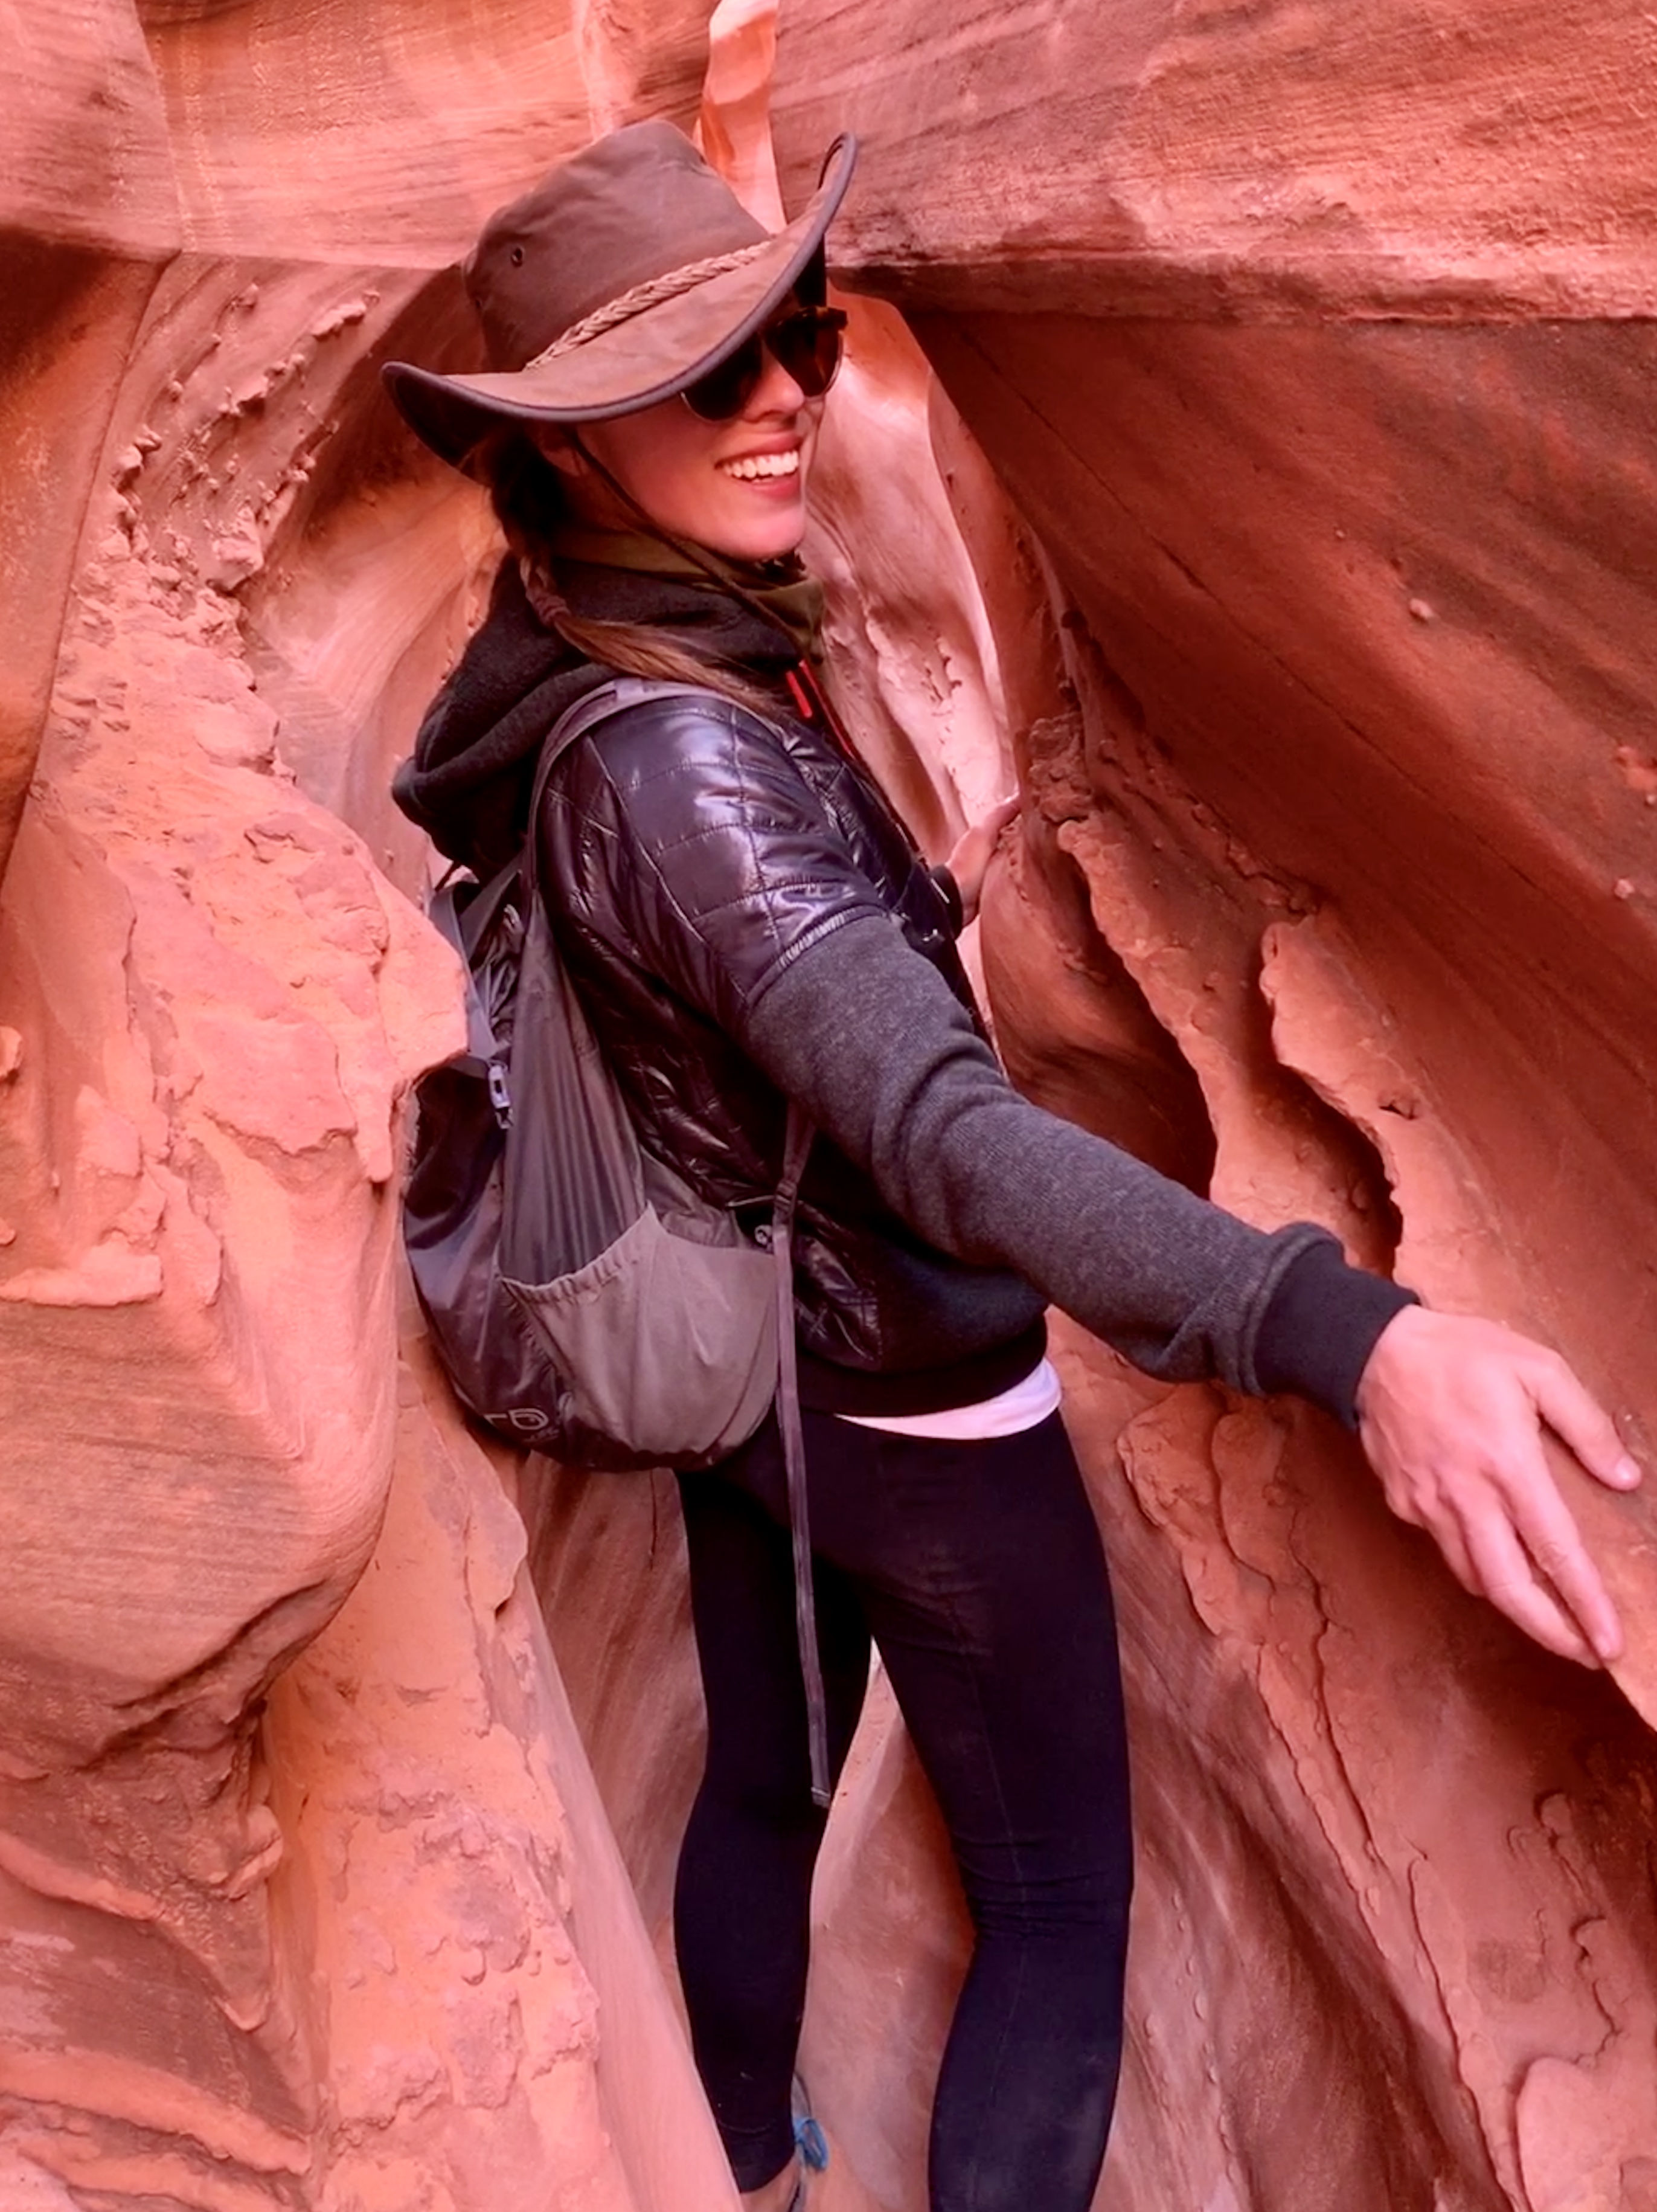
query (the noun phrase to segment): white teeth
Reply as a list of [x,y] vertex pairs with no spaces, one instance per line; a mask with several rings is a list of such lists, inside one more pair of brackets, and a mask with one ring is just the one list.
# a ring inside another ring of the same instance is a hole
[[780,477],[798,475],[799,464],[798,448],[782,453],[744,457],[720,463],[719,466],[725,472],[744,480]]

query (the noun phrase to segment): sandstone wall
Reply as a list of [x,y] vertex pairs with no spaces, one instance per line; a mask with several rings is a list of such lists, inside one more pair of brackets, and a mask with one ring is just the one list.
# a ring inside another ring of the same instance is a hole
[[[0,1366],[9,1419],[0,1654],[0,2211],[490,2212],[504,2200],[610,2212],[719,2212],[732,2198],[661,1978],[673,1845],[695,1771],[696,1698],[670,1484],[607,1487],[484,1455],[458,1425],[397,1295],[394,1193],[403,1087],[454,1037],[452,976],[412,908],[427,858],[385,795],[421,705],[476,614],[495,545],[476,495],[411,446],[377,392],[383,358],[469,358],[452,262],[486,212],[598,126],[642,112],[696,115],[707,53],[706,0],[454,9],[106,0],[69,15],[0,8],[16,123],[0,145],[0,410],[13,459],[0,489]],[[1028,805],[989,890],[981,958],[1008,1064],[1034,1093],[1260,1220],[1310,1214],[1438,1301],[1502,1313],[1557,1342],[1648,1438],[1654,1304],[1652,545],[1650,22],[1633,5],[1068,6],[971,13],[866,0],[725,7],[704,125],[755,205],[773,195],[767,98],[791,202],[835,129],[865,136],[841,274],[861,292],[812,535],[849,699],[885,776],[935,850],[1020,773]],[[1071,1416],[1115,1562],[1133,1698],[1143,1857],[1126,2093],[1101,2211],[1602,2212],[1655,2204],[1652,1509],[1571,1488],[1632,1632],[1618,1686],[1531,1650],[1386,1515],[1350,1443],[1311,1414],[1155,1389],[1061,1330]],[[823,2212],[920,2212],[929,2079],[966,1940],[929,1800],[878,1692],[825,1857],[807,2063],[838,2148]]]
[[[1497,1313],[1559,1345],[1644,1443],[1652,1437],[1654,899],[1649,416],[1652,126],[1638,95],[1654,34],[1639,10],[1120,8],[956,15],[825,3],[792,12],[777,94],[784,176],[803,180],[824,137],[849,125],[866,141],[844,274],[906,310],[947,392],[1040,542],[1042,590],[980,495],[960,503],[988,605],[1034,819],[988,903],[985,962],[1008,1059],[1037,1094],[1118,1132],[1254,1219],[1313,1217],[1443,1305]],[[1611,2208],[1651,2201],[1652,1914],[1652,1513],[1563,1474],[1630,1626],[1621,1692],[1527,1650],[1380,1510],[1356,1455],[1320,1419],[1178,1392],[1155,1403],[1072,1340],[1070,1401],[1121,1583],[1138,1745],[1143,1852],[1128,2092],[1101,2205]],[[860,2080],[838,2117],[895,2204],[892,2144],[916,2142],[912,2090]],[[847,1877],[837,1898],[867,1958],[889,1948],[867,1887]],[[913,1854],[889,1911],[913,1924]],[[940,411],[946,472],[962,441]]]
[[616,116],[653,108],[695,116],[706,51],[705,9],[422,11],[161,5],[0,14],[13,123],[0,154],[8,471],[0,509],[7,646],[0,723],[0,1359],[9,1443],[0,1516],[8,1571],[0,1671],[0,2205],[411,2211],[545,2200],[603,2212],[732,2203],[729,2179],[569,1717],[524,1565],[524,1529],[412,1340],[399,1357],[397,1189],[406,1085],[458,1037],[453,969],[404,894],[422,884],[425,856],[393,827],[385,775],[470,618],[489,540],[475,494],[417,464],[379,395],[376,366],[391,343],[440,351],[458,329],[451,264],[487,210]]

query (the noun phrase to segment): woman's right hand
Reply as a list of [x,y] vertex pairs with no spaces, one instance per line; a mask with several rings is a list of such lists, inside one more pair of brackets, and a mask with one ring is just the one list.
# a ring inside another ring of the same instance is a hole
[[1002,831],[1017,816],[1022,802],[1020,795],[1016,793],[998,803],[987,815],[964,832],[950,853],[947,865],[960,896],[964,927],[976,918],[988,866]]
[[1588,1473],[1614,1491],[1631,1490],[1642,1478],[1610,1419],[1558,1355],[1495,1322],[1434,1312],[1417,1305],[1402,1310],[1381,1331],[1356,1394],[1362,1441],[1394,1513],[1431,1534],[1462,1586],[1490,1602],[1543,1646],[1587,1666],[1611,1662],[1623,1651],[1622,1632],[1613,1604],[1548,1467],[1543,1431],[1559,1437]]

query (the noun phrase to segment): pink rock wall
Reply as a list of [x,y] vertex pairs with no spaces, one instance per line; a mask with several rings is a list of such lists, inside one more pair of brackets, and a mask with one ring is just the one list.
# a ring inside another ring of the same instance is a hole
[[[0,2208],[468,2212],[531,2199],[604,2212],[722,2212],[732,2197],[661,1977],[673,1849],[695,1774],[696,1698],[671,1491],[492,1464],[458,1428],[397,1300],[393,1193],[403,1086],[453,1035],[452,977],[409,906],[427,858],[385,795],[420,706],[477,612],[495,544],[477,495],[413,448],[377,392],[388,353],[460,361],[469,340],[449,264],[487,210],[604,123],[698,106],[707,9],[112,4],[1,27],[18,121],[0,148],[0,409],[14,459],[0,488],[0,1364],[11,1449],[0,1492],[10,1598],[0,1632]],[[1311,1214],[1439,1300],[1502,1313],[1554,1340],[1651,1436],[1653,952],[1649,364],[1652,28],[1638,9],[1128,7],[976,15],[791,0],[780,21],[726,0],[708,138],[757,203],[775,185],[763,131],[774,50],[782,177],[792,198],[835,129],[865,138],[842,252],[860,300],[813,533],[849,704],[920,834],[938,850],[1020,770],[1029,803],[987,897],[981,959],[1009,1066],[1033,1092],[1259,1219]],[[1204,2204],[1221,2212],[1599,2212],[1654,2204],[1651,1509],[1572,1490],[1632,1632],[1618,1691],[1530,1650],[1387,1516],[1351,1448],[1314,1416],[1153,1389],[1065,1330],[1071,1413],[1116,1565],[1138,1746],[1142,1881],[1126,2092],[1101,2212]],[[807,2063],[837,2146],[823,2212],[920,2212],[930,2075],[966,1940],[928,1800],[878,1693],[825,1855]]]
[[458,1035],[452,968],[391,877],[417,888],[424,855],[392,830],[385,775],[465,622],[489,543],[474,493],[410,462],[374,376],[386,344],[440,345],[458,322],[450,262],[487,210],[618,111],[696,103],[704,16],[491,14],[448,24],[252,7],[84,10],[75,26],[0,25],[23,125],[0,154],[9,284],[0,398],[14,457],[0,504],[9,641],[0,726],[0,1365],[9,1443],[0,1511],[9,1573],[0,1668],[0,2205],[408,2211],[542,2198],[604,2212],[731,2203],[731,2184],[571,1723],[524,1568],[524,1529],[413,1346],[398,1359],[396,1189],[407,1083]]
[[[1102,10],[943,22],[933,11],[800,7],[781,47],[777,112],[785,177],[802,178],[828,131],[851,125],[866,140],[844,273],[906,309],[946,389],[1045,550],[1051,614],[980,498],[963,502],[1035,821],[986,902],[985,963],[1005,1050],[1029,1087],[1186,1172],[1202,1170],[1205,1121],[1216,1195],[1256,1219],[1309,1215],[1442,1304],[1501,1314],[1560,1346],[1642,1442],[1652,1437],[1654,960],[1650,731],[1653,517],[1644,443],[1652,126],[1609,57],[1643,55],[1652,31],[1637,10],[1597,10],[1591,27],[1524,6],[1453,21],[1443,11]],[[1176,1393],[1155,1401],[1072,1340],[1070,1402],[1120,1581],[1140,1761],[1143,1852],[1127,2095],[1100,2204],[1611,2207],[1650,2200],[1653,1893],[1644,1858],[1653,1801],[1652,1509],[1564,1478],[1630,1631],[1618,1692],[1525,1649],[1381,1510],[1360,1463],[1320,1420]],[[839,2096],[821,2017],[826,2104],[883,2203],[912,2205],[918,2117],[907,2092]],[[835,1896],[865,1956],[915,1919],[913,1852],[888,1905],[849,1881]],[[1198,1097],[1157,1052],[1148,1023],[1178,1046]],[[1033,990],[1045,945],[1059,993]]]
[[821,142],[849,125],[868,149],[846,258],[874,289],[913,307],[1224,319],[1642,316],[1654,307],[1652,118],[1643,88],[1657,55],[1657,27],[1634,0],[1549,7],[1536,0],[1490,0],[1475,13],[1446,0],[1369,0],[1363,5],[1237,8],[1220,0],[1127,0],[1005,13],[885,5],[883,0],[811,0],[790,10],[781,54],[779,118],[785,180],[803,179]]
[[0,873],[15,834],[39,740],[76,537],[116,391],[158,267],[178,246],[165,121],[153,69],[137,21],[122,0],[108,0],[68,18],[9,14],[4,27],[9,117],[0,154],[0,419],[9,460],[0,490],[0,607],[4,607],[0,680]]

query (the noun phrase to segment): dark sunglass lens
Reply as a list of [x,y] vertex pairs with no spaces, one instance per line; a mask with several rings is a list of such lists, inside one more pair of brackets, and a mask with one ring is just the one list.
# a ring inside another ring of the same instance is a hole
[[832,383],[841,362],[844,312],[833,309],[809,310],[786,317],[770,327],[765,335],[768,346],[776,360],[794,380],[807,399],[823,396]]
[[686,389],[683,396],[692,412],[709,422],[726,422],[739,414],[750,400],[763,375],[763,354],[767,349],[798,385],[807,399],[822,397],[833,382],[841,360],[841,332],[847,319],[842,310],[822,308],[804,310],[786,316],[747,340],[715,368]]
[[739,413],[759,384],[763,368],[762,341],[758,335],[749,338],[722,362],[685,390],[683,398],[693,413],[713,423],[725,421]]

